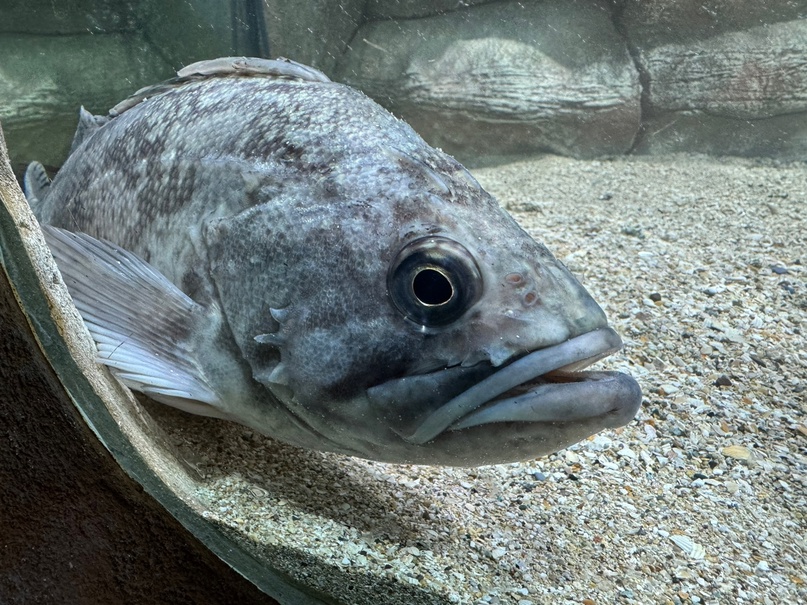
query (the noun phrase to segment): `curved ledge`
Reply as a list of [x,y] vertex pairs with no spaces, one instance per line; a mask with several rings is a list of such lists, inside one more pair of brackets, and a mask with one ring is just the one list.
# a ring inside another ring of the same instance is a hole
[[[37,481],[51,472],[52,492],[65,487],[62,516],[99,524],[108,544],[84,527],[74,528],[79,537],[69,538],[71,527],[58,528],[66,556],[76,551],[75,540],[87,541],[99,559],[124,558],[127,566],[118,572],[126,576],[108,579],[119,591],[148,592],[140,602],[173,602],[166,592],[167,587],[185,595],[199,593],[192,601],[202,603],[275,603],[255,589],[283,603],[320,604],[329,601],[313,595],[279,572],[269,569],[203,516],[201,504],[192,496],[193,476],[171,453],[158,427],[141,411],[133,397],[93,361],[93,346],[61,280],[37,224],[13,176],[0,131],[0,262],[0,292],[3,296],[2,316],[4,347],[9,357],[0,364],[5,392],[0,399],[0,419],[9,421],[7,447],[0,447],[3,467],[0,478],[13,475],[15,468],[32,468]],[[48,598],[79,594],[77,586],[61,586],[71,575],[69,571],[54,569],[32,556],[30,571],[20,570],[13,586],[0,581],[0,598],[24,602],[35,594]],[[37,512],[6,489],[0,499],[9,529],[15,521],[38,523]],[[36,369],[46,376],[47,388],[37,393],[36,410],[31,406],[21,417],[13,414],[27,403],[20,398],[28,396],[24,382]],[[32,463],[13,448],[32,446],[25,434],[39,432],[42,424],[54,434]],[[27,337],[31,358],[21,379],[20,365],[26,363],[14,344],[16,336]],[[51,572],[37,588],[25,582],[44,570]],[[81,480],[70,486],[72,464],[80,467]],[[94,598],[123,602],[101,591]],[[138,580],[155,585],[151,593],[137,584]],[[232,569],[215,560],[205,549],[213,552]],[[37,486],[29,482],[29,501]],[[169,577],[161,581],[155,565]],[[119,468],[104,453],[98,442],[109,452]],[[56,464],[39,457],[60,457]],[[28,476],[13,476],[14,481],[25,482]],[[175,582],[172,587],[159,586],[160,581]],[[50,538],[30,535],[31,542]],[[158,560],[141,564],[138,557]],[[127,533],[125,545],[116,537]],[[255,585],[250,587],[233,569]],[[182,581],[193,584],[188,593]],[[162,512],[167,511],[182,527]],[[14,539],[6,536],[4,547]],[[8,552],[19,560],[21,553]]]

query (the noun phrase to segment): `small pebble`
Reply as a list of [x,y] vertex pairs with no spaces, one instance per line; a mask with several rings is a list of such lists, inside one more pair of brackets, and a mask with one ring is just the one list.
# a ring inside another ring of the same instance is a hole
[[766,367],[766,363],[764,361],[761,357],[754,353],[750,353],[749,356],[754,362],[763,367]]
[[732,386],[732,382],[730,378],[725,374],[721,374],[716,380],[714,384],[717,386],[725,387]]
[[744,446],[736,445],[731,445],[725,447],[721,450],[724,456],[725,456],[739,460],[747,461],[752,459],[752,453],[750,449]]
[[729,494],[736,494],[740,487],[738,483],[734,481],[726,481],[723,485],[726,489]]
[[671,395],[678,392],[679,388],[674,385],[670,384],[664,384],[659,387],[660,394],[666,396]]
[[493,559],[499,559],[504,556],[507,552],[507,548],[496,548],[490,552]]
[[262,488],[255,486],[249,488],[250,493],[256,498],[265,498],[269,493],[268,491]]

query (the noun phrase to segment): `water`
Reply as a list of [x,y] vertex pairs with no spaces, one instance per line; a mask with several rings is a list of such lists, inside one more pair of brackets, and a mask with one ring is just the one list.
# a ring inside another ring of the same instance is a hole
[[[718,3],[606,2],[439,2],[360,0],[325,3],[273,0],[143,2],[0,2],[0,116],[16,174],[36,159],[55,173],[69,152],[79,105],[99,115],[139,88],[161,81],[192,61],[226,55],[283,56],[320,68],[333,79],[355,85],[413,125],[422,136],[478,169],[477,176],[537,239],[544,242],[585,282],[627,341],[627,349],[611,362],[639,377],[647,398],[636,422],[544,460],[471,470],[392,466],[292,449],[235,426],[146,406],[172,438],[163,456],[187,460],[199,470],[177,483],[207,520],[230,527],[232,543],[340,602],[370,603],[383,591],[385,602],[610,602],[617,595],[644,603],[664,598],[708,602],[804,601],[804,543],[792,537],[803,524],[805,465],[802,453],[805,429],[804,287],[807,132],[807,22],[803,3],[773,2],[724,8]],[[706,560],[692,561],[668,538],[685,534],[706,547]]]

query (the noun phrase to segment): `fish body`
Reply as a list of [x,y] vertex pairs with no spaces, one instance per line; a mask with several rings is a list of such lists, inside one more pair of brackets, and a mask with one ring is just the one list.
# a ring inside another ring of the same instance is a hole
[[427,145],[411,128],[359,92],[294,62],[225,58],[188,66],[171,82],[141,91],[100,119],[84,112],[71,155],[50,185],[31,167],[29,195],[66,283],[99,348],[99,358],[127,385],[157,400],[196,413],[233,420],[293,445],[386,461],[467,466],[520,460],[552,452],[604,428],[629,422],[642,400],[638,384],[626,374],[578,371],[622,346],[598,305],[563,265],[519,226],[455,159]]

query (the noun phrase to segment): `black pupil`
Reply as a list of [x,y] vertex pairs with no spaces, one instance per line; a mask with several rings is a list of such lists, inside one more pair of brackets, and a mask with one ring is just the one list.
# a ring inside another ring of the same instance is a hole
[[412,284],[414,294],[421,303],[425,305],[441,305],[447,303],[453,297],[453,288],[451,283],[448,278],[437,270],[427,268],[420,271],[415,275]]

